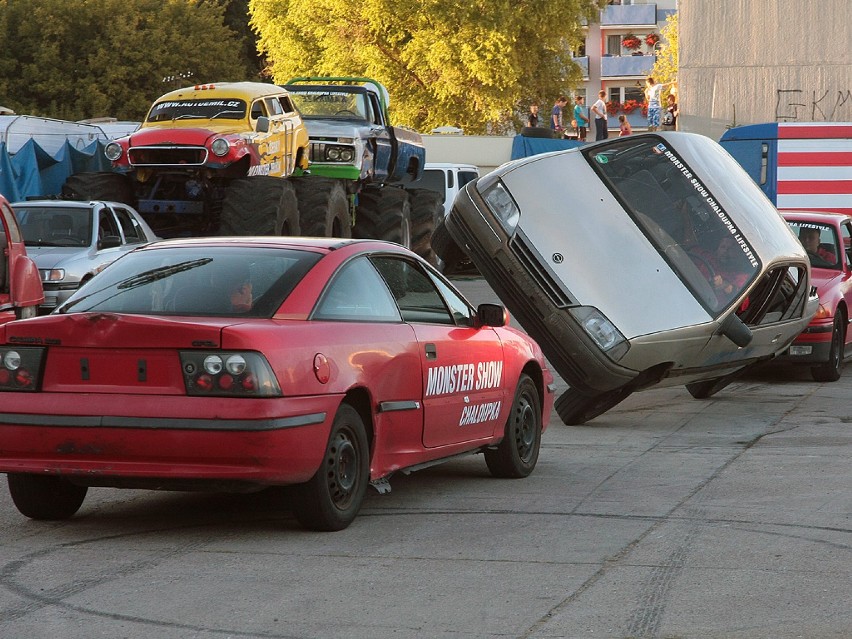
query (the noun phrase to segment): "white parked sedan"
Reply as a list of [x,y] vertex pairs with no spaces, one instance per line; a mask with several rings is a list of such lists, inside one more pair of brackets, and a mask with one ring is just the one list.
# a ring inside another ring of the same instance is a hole
[[39,309],[42,314],[50,312],[99,271],[118,257],[139,246],[159,238],[133,207],[121,203],[102,201],[32,200],[13,203],[12,207],[21,227],[27,251],[39,269],[44,290],[44,303]]

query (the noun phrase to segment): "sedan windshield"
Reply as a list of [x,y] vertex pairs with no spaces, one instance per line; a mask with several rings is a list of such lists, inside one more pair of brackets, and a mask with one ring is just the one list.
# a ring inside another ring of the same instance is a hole
[[724,310],[743,293],[760,271],[760,261],[748,242],[710,191],[669,145],[660,138],[644,137],[633,139],[628,138],[601,149],[587,151],[587,159],[622,203],[628,213],[668,263],[706,309],[715,315]]
[[14,210],[27,246],[87,246],[91,243],[92,233],[92,212],[90,208],[70,207],[52,207],[17,205]]
[[168,100],[156,103],[152,108],[147,118],[147,122],[154,122],[185,119],[243,119],[246,115],[246,101],[239,99],[199,99],[195,100]]
[[308,251],[286,249],[231,247],[171,247],[164,245],[148,250],[135,251],[119,259],[71,297],[57,312],[63,313],[92,311],[156,315],[271,317],[300,280],[320,258],[320,254]]
[[840,270],[842,266],[839,258],[842,254],[839,249],[838,238],[834,228],[828,225],[809,221],[788,220],[787,222],[806,250],[812,267]]
[[362,93],[352,93],[341,90],[307,90],[290,87],[291,96],[302,116],[307,119],[318,118],[370,119],[366,96]]

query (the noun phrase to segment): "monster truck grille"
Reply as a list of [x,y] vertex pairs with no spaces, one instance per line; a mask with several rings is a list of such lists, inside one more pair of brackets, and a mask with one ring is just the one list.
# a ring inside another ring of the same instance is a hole
[[151,146],[147,147],[132,147],[129,151],[129,159],[131,164],[135,166],[160,166],[191,165],[200,166],[204,165],[207,159],[207,149],[203,147],[189,146]]

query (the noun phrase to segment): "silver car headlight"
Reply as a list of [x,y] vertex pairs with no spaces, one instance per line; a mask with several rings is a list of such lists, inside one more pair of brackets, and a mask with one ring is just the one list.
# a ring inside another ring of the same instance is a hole
[[574,307],[567,309],[602,351],[606,352],[612,359],[619,360],[629,349],[629,344],[617,328],[597,309],[593,307],[584,306],[580,307]]
[[520,211],[517,205],[505,186],[501,181],[497,181],[483,192],[482,196],[491,211],[508,235],[512,236],[519,221],[520,215]]
[[65,269],[40,269],[41,278],[43,282],[58,282],[64,280],[65,276]]
[[122,149],[121,145],[115,142],[109,142],[104,149],[104,153],[108,160],[113,161],[117,161],[122,155]]

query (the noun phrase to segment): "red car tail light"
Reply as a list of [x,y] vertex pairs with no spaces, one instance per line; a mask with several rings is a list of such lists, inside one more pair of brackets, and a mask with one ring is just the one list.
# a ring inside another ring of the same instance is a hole
[[181,351],[180,356],[187,394],[199,396],[258,397],[281,397],[281,390],[270,365],[262,354],[254,352],[195,351]]
[[39,391],[39,382],[41,375],[42,365],[45,349],[30,347],[0,347],[0,391]]

